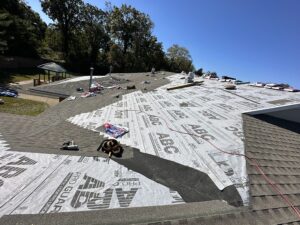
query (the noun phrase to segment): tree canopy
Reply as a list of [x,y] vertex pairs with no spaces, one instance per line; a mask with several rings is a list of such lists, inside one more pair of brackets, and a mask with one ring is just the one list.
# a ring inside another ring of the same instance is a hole
[[98,52],[101,51],[107,51],[109,47],[109,41],[110,39],[108,34],[105,28],[106,24],[106,13],[100,9],[92,5],[88,4],[86,4],[83,9],[82,18],[82,20],[84,32],[87,38],[89,46],[89,50],[90,60],[92,64],[96,64],[96,61],[98,56]]
[[107,23],[109,28],[109,32],[112,44],[109,54],[109,62],[116,67],[116,69],[123,72],[128,71],[149,71],[154,65],[158,68],[163,68],[164,54],[162,44],[158,42],[156,37],[152,35],[152,29],[154,25],[149,16],[128,5],[124,4],[119,8],[115,6],[108,12],[108,19]]
[[63,50],[65,54],[66,58],[69,54],[70,40],[72,37],[73,32],[72,31],[76,29],[80,23],[80,14],[81,8],[84,4],[82,0],[41,0],[41,5],[43,10],[54,22],[59,28],[62,33],[63,43]]
[[195,70],[194,69],[194,67],[192,63],[192,59],[190,54],[188,50],[187,49],[176,44],[174,44],[174,45],[167,49],[167,56],[169,60],[170,66],[171,71],[178,72],[184,71],[186,72]]
[[191,57],[188,50],[186,48],[176,45],[171,46],[165,54],[163,45],[153,33],[154,24],[149,15],[146,14],[129,5],[123,4],[119,7],[110,5],[107,9],[101,9],[82,0],[40,0],[43,11],[52,19],[53,23],[47,26],[40,18],[38,14],[32,11],[30,7],[22,0],[1,0],[0,5],[0,54],[26,56],[38,56],[53,60],[58,60],[65,62],[65,66],[71,71],[87,73],[92,65],[97,73],[104,73],[108,72],[109,67],[113,66],[113,72],[133,72],[150,71],[153,66],[158,70],[168,70],[176,72],[186,71],[186,72],[194,70]]
[[42,40],[44,37],[47,25],[43,22],[38,14],[31,10],[31,8],[22,1],[18,0],[1,0],[0,3],[0,53],[7,55],[15,55],[36,57],[40,48]]

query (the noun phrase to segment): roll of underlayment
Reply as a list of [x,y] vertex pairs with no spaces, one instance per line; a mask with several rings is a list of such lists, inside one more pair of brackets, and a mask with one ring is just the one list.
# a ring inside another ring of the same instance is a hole
[[236,88],[237,87],[233,84],[228,84],[224,85],[224,88],[228,90],[235,90]]

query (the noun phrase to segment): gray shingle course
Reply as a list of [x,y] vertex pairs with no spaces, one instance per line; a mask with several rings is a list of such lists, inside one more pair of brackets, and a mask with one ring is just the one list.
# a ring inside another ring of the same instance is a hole
[[[277,186],[281,191],[286,196],[292,201],[295,206],[300,207],[300,134],[293,131],[265,121],[261,119],[252,117],[247,115],[243,115],[243,123],[245,139],[245,147],[246,155],[252,158],[255,158],[265,173]],[[252,162],[247,161],[247,168],[249,176],[251,201],[251,206],[254,211],[263,213],[270,224],[294,223],[300,221],[295,214],[277,192],[274,192],[268,183],[264,180],[262,176],[256,169]]]

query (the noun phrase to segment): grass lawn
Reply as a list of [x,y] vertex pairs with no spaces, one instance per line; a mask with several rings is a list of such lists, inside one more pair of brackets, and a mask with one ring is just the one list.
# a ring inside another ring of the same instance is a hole
[[[12,75],[12,82],[14,83],[22,81],[30,80],[34,79],[38,79],[39,77],[39,75],[27,75],[19,74],[16,74]],[[42,75],[41,78],[42,80]]]
[[0,106],[0,112],[22,115],[35,116],[41,113],[46,109],[49,107],[46,103],[29,100],[17,98],[0,96],[0,98],[4,100],[5,104],[1,105]]
[[[17,82],[29,80],[38,79],[39,77],[39,73],[41,73],[41,75],[40,77],[42,81],[44,78],[43,71],[39,70],[35,68],[31,68],[33,69],[16,69],[4,70],[0,71],[0,84],[16,83]],[[55,72],[50,72],[50,75],[53,76],[55,75]],[[46,75],[45,78],[48,79],[48,75]],[[71,76],[69,75],[71,74],[67,74],[67,77]]]
[[8,69],[4,70],[1,70],[0,73],[0,84],[5,84],[27,80],[34,79],[32,78],[37,78],[38,76],[39,71],[36,69]]

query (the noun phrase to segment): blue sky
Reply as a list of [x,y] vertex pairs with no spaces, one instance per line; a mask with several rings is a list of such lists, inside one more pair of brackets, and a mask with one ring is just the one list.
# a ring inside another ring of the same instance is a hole
[[[187,48],[190,52],[196,69],[202,67],[206,71],[215,71],[220,75],[231,75],[243,80],[255,81],[288,83],[300,89],[300,28],[299,24],[300,18],[300,0],[191,0],[111,0],[113,5],[120,5],[124,3],[132,5],[142,12],[149,14],[155,25],[153,32],[163,44],[165,49],[174,44],[178,44]],[[40,13],[44,21],[51,22],[41,11],[39,0],[27,0],[28,4],[36,11]],[[104,1],[93,0],[85,1],[104,9]]]

